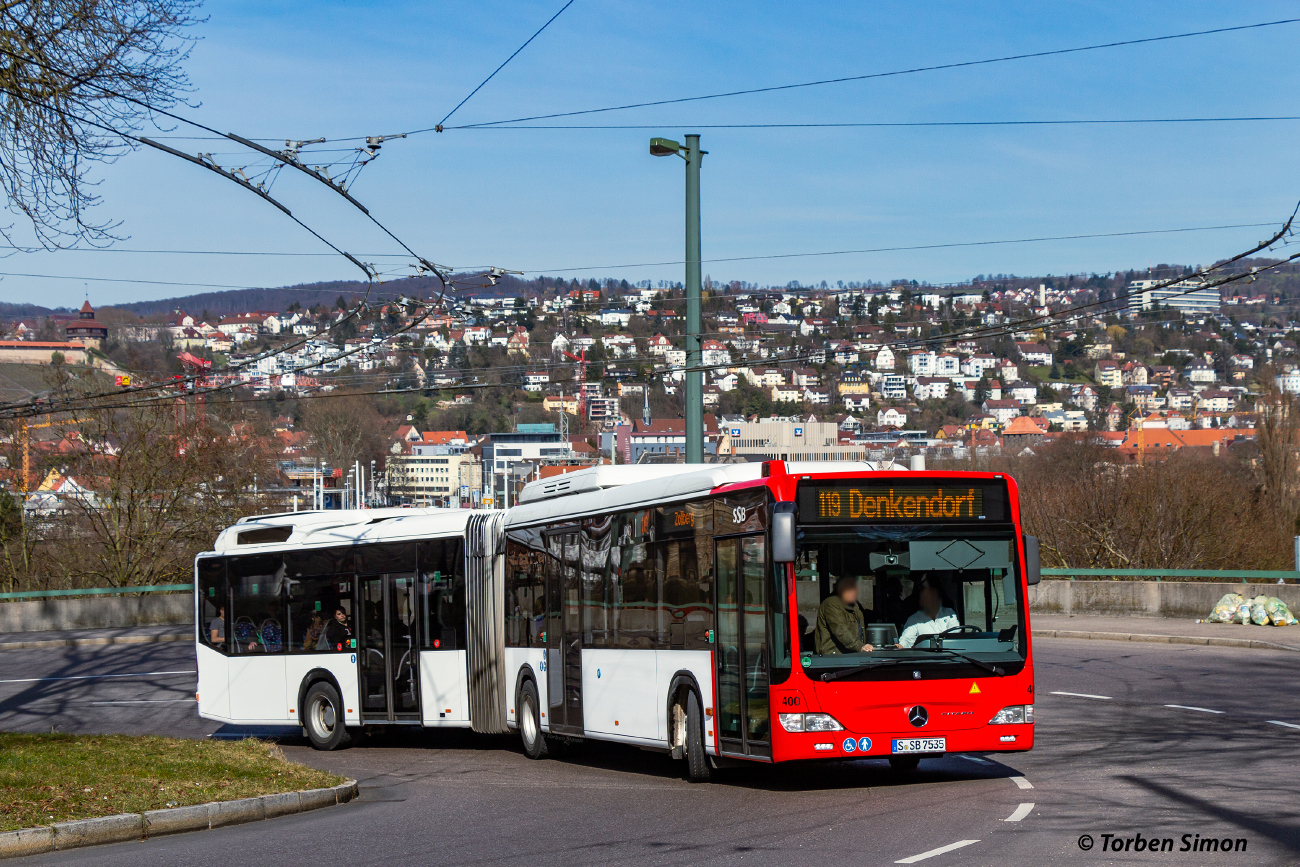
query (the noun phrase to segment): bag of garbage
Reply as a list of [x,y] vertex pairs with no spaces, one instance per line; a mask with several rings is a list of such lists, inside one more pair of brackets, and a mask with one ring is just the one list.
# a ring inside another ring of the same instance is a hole
[[1240,594],[1230,593],[1224,595],[1216,604],[1206,622],[1227,623],[1239,622],[1238,617],[1238,609],[1244,599]]
[[1250,621],[1257,625],[1269,625],[1270,619],[1266,606],[1267,597],[1261,595],[1253,598],[1250,602]]
[[1285,602],[1276,597],[1267,597],[1265,604],[1265,608],[1273,625],[1277,626],[1292,625],[1296,624],[1296,619]]

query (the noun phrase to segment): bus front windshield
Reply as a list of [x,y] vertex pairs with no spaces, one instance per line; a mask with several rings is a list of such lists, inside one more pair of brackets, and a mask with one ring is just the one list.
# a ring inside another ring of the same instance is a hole
[[800,527],[796,576],[802,668],[814,679],[828,675],[867,679],[913,679],[918,663],[926,667],[925,677],[970,676],[974,667],[982,676],[1019,672],[1025,658],[1023,600],[1016,562],[1016,538],[1012,526],[860,525]]

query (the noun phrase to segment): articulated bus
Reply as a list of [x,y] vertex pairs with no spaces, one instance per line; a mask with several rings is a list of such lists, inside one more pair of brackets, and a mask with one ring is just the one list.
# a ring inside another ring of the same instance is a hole
[[1023,751],[1033,747],[1033,676],[1026,588],[1039,580],[1037,540],[1021,533],[1016,484],[1005,474],[908,471],[892,463],[769,463],[595,467],[528,484],[509,510],[395,509],[302,512],[241,519],[195,560],[199,712],[204,718],[239,725],[301,725],[316,748],[340,748],[357,729],[386,726],[463,727],[486,733],[516,731],[528,756],[538,759],[583,739],[609,740],[666,752],[685,761],[690,780],[709,780],[717,768],[736,763],[879,757],[904,770],[945,753]]

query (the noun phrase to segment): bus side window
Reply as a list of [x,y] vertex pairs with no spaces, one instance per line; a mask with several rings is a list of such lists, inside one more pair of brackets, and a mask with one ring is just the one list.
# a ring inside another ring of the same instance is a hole
[[227,613],[227,642],[231,652],[238,654],[279,653],[285,650],[286,621],[284,605],[288,580],[283,559],[278,555],[251,555],[229,559],[227,575],[231,586],[230,609]]
[[524,534],[512,533],[506,540],[506,578],[505,595],[506,645],[512,647],[542,647],[541,636],[545,629],[545,611],[543,595],[544,583],[545,553],[530,545]]
[[199,597],[198,624],[200,639],[204,644],[223,653],[228,652],[229,644],[229,596],[224,558],[215,557],[199,559],[197,571],[198,593]]

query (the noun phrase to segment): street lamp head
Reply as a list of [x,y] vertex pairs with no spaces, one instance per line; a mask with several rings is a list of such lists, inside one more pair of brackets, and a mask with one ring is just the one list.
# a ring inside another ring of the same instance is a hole
[[656,137],[650,140],[650,153],[655,156],[666,156],[678,154],[682,147],[678,142],[669,139]]

